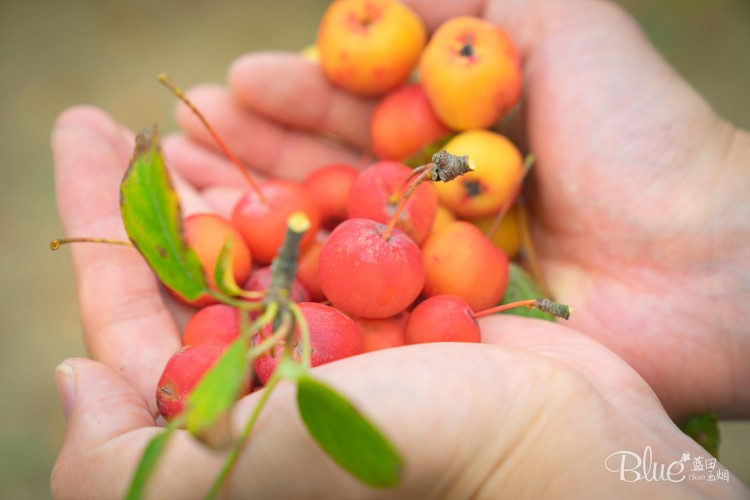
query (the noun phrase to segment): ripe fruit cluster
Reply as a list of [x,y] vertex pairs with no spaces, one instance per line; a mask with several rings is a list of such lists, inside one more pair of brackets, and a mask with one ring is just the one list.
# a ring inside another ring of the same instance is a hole
[[[332,84],[359,96],[379,99],[370,122],[372,151],[378,160],[362,169],[343,164],[321,165],[301,183],[275,179],[255,184],[238,202],[229,221],[210,214],[193,215],[184,221],[185,236],[211,278],[226,240],[231,239],[231,269],[234,280],[246,291],[241,300],[264,300],[264,292],[273,288],[274,271],[269,267],[283,243],[290,214],[303,211],[309,220],[309,229],[299,243],[296,280],[289,291],[308,324],[312,366],[374,350],[416,343],[444,341],[480,342],[475,316],[501,302],[507,285],[509,260],[518,253],[519,241],[514,217],[505,217],[518,193],[527,168],[517,147],[505,137],[489,129],[515,107],[522,91],[519,53],[503,30],[476,17],[461,17],[448,20],[429,37],[420,18],[396,0],[337,0],[330,5],[320,24],[314,57]],[[168,420],[178,414],[199,376],[241,332],[239,311],[233,306],[215,302],[209,294],[189,304],[200,307],[184,329],[184,346],[168,363],[156,390],[159,409]],[[277,365],[281,345],[254,359],[254,376],[243,388],[242,395],[266,382]],[[251,341],[258,344],[274,334],[268,324]],[[414,169],[406,165],[426,151],[428,160]],[[291,355],[299,360],[299,348]]]

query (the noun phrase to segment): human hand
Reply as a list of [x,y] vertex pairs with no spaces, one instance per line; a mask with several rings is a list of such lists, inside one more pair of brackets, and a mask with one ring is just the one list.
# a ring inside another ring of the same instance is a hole
[[[717,117],[706,103],[661,59],[632,20],[613,4],[583,0],[562,2],[555,0],[444,2],[408,0],[432,28],[449,17],[466,13],[481,15],[505,29],[517,43],[524,59],[525,95],[513,136],[538,159],[532,175],[534,214],[533,233],[546,282],[556,298],[577,309],[569,324],[593,337],[622,356],[650,383],[675,419],[711,410],[727,416],[750,415],[750,393],[742,390],[742,381],[750,379],[750,365],[739,360],[750,352],[750,333],[743,322],[750,312],[750,288],[746,283],[750,264],[748,203],[750,175],[742,166],[750,156],[750,137]],[[334,159],[354,160],[367,145],[367,122],[374,103],[330,88],[316,65],[293,55],[263,54],[240,58],[229,73],[229,89],[203,85],[190,93],[240,157],[258,171],[299,179],[313,167]],[[167,145],[175,167],[226,212],[239,193],[232,168],[213,158],[211,172],[223,172],[208,179],[199,159],[214,147],[210,137],[183,107],[178,115],[187,135]],[[320,132],[341,138],[338,146],[318,141]]]
[[[610,455],[626,451],[642,456],[649,447],[656,465],[677,463],[685,452],[698,457],[706,452],[675,427],[646,383],[618,357],[584,335],[559,325],[516,317],[494,317],[483,320],[484,344],[422,344],[356,356],[316,368],[314,374],[344,393],[389,436],[406,461],[402,485],[385,496],[392,498],[615,496],[743,498],[749,491],[731,474],[727,482],[621,480],[618,459],[607,459]],[[53,498],[122,498],[147,441],[158,431],[144,396],[111,368],[93,361],[70,359],[58,368],[56,376],[68,422],[66,437],[52,475]],[[271,397],[257,422],[250,443],[241,456],[222,493],[224,498],[318,498],[382,498],[385,494],[364,487],[330,461],[307,434],[297,414],[293,385],[283,382]],[[222,466],[223,455],[205,448],[184,431],[177,431],[148,485],[149,498],[202,498]],[[237,435],[258,399],[258,392],[241,400],[233,411],[232,425]],[[646,468],[628,463],[627,479],[646,474]],[[687,475],[676,465],[672,479],[676,481]]]
[[[100,366],[81,361],[73,372],[81,375],[79,381],[101,379],[103,385],[99,389],[89,384],[81,385],[78,396],[90,395],[90,403],[77,412],[71,412],[71,428],[55,474],[56,491],[65,492],[69,486],[81,485],[80,476],[76,476],[74,462],[88,465],[90,470],[101,467],[101,455],[92,454],[88,445],[102,445],[95,448],[106,455],[116,471],[118,464],[125,463],[124,467],[133,467],[142,446],[154,430],[152,417],[147,417],[140,397],[146,395],[146,405],[150,406],[150,414],[154,415],[153,390],[163,363],[179,344],[179,336],[168,303],[160,294],[156,282],[138,255],[130,249],[81,247],[73,249],[81,295],[81,308],[88,348],[92,355],[120,371],[127,381],[127,385]],[[226,100],[224,110],[231,113],[221,117],[212,115],[221,107],[212,107],[210,94],[223,99],[230,97],[213,89],[203,89],[195,95],[196,101],[208,98],[208,107],[201,105],[231,145],[254,167],[267,172],[277,172],[284,176],[300,178],[307,168],[331,159],[355,160],[359,156],[356,150],[366,145],[366,136],[362,124],[372,107],[372,103],[343,95],[326,87],[324,82],[315,79],[315,67],[303,61],[276,56],[269,59],[246,59],[238,63],[233,72],[233,81],[237,97],[242,98],[242,105]],[[556,173],[551,171],[558,159],[564,171],[574,172],[573,167],[583,169],[591,178],[592,187],[578,185],[578,189],[593,189],[610,169],[594,170],[593,162],[585,161],[571,166],[570,159],[562,156],[561,151],[586,151],[595,158],[594,153],[583,147],[566,149],[565,140],[573,137],[580,146],[580,138],[551,126],[550,124],[567,125],[575,115],[553,114],[534,102],[545,102],[538,90],[534,92],[536,77],[532,67],[528,71],[529,103],[525,113],[527,126],[525,140],[540,160],[535,184],[542,193],[541,206],[537,206],[541,223],[537,235],[547,274],[559,297],[577,306],[577,317],[587,309],[587,301],[599,300],[598,289],[596,297],[586,298],[584,293],[590,288],[577,289],[565,288],[566,283],[590,280],[591,285],[610,293],[620,290],[630,295],[638,307],[638,296],[649,296],[643,289],[628,282],[633,279],[634,267],[626,267],[617,275],[631,278],[621,281],[604,279],[601,271],[573,260],[570,249],[585,249],[585,255],[597,257],[605,263],[618,264],[617,259],[602,250],[602,239],[599,235],[571,233],[571,228],[545,225],[545,215],[562,208],[574,214],[589,216],[564,189],[566,183],[556,185],[551,181],[558,178]],[[602,326],[602,334],[593,329],[595,319],[591,316],[577,320],[581,328],[613,346],[649,379],[674,415],[684,411],[699,411],[705,407],[723,408],[727,411],[745,411],[746,404],[735,395],[727,392],[721,393],[721,387],[732,387],[731,382],[741,380],[737,363],[731,365],[724,363],[725,351],[747,352],[745,340],[735,326],[738,307],[732,298],[727,298],[721,308],[733,313],[726,316],[723,340],[707,339],[698,350],[703,349],[703,358],[697,358],[693,353],[683,365],[677,365],[685,358],[684,349],[693,347],[701,340],[696,335],[696,329],[688,327],[680,332],[672,332],[670,327],[661,337],[670,344],[670,358],[662,355],[657,364],[649,359],[649,350],[653,350],[655,341],[644,341],[642,323],[637,323],[636,336],[620,345],[611,336],[615,334]],[[67,115],[68,122],[61,120],[61,126],[71,126],[62,136],[55,136],[58,142],[58,192],[62,214],[68,234],[123,236],[116,199],[117,185],[132,148],[132,136],[94,112],[78,110]],[[168,141],[167,150],[177,170],[202,192],[200,198],[186,185],[181,185],[182,197],[187,206],[197,207],[207,202],[220,212],[227,209],[240,181],[224,161],[212,153],[208,142],[201,139],[202,133],[187,123],[186,128],[191,139],[176,136]],[[659,228],[663,233],[657,239],[652,224],[655,217],[648,218],[636,212],[628,223],[640,229],[645,242],[654,237],[654,249],[661,249],[652,258],[668,254],[663,240],[669,230],[669,224]],[[312,76],[306,81],[307,85],[322,85],[305,96],[329,96],[332,101],[307,104],[318,108],[307,108],[293,100],[291,83],[298,74]],[[92,422],[87,415],[103,417],[92,408],[96,404],[111,411],[116,403],[121,403],[124,415],[113,424],[113,419],[100,418],[102,434],[96,436],[77,429],[89,428],[79,422]],[[689,182],[677,188],[680,200],[687,198],[701,179],[698,175],[702,173],[698,165],[691,163],[684,173]],[[702,255],[696,251],[681,256],[688,262],[666,262],[671,266],[691,268],[701,262],[700,257],[716,262],[716,254],[712,251]],[[321,128],[343,137],[346,146],[339,147],[317,141],[317,135]],[[673,320],[681,319],[675,315],[681,311],[682,303],[671,304],[668,298],[658,306],[663,308],[662,315]],[[727,191],[727,199],[738,198],[746,184],[738,182],[732,190],[726,190],[724,174],[717,175],[717,186]],[[732,247],[731,241],[722,241],[728,248],[727,257],[744,265],[747,260],[742,247]],[[726,156],[728,167],[722,167],[724,171],[730,171],[745,138],[737,132],[732,154]],[[695,208],[696,220],[707,218],[712,206],[713,193],[708,192],[703,206]],[[692,220],[679,220],[680,235],[671,234],[676,242],[690,233]],[[620,206],[613,202],[604,213],[609,215],[608,222],[622,224],[617,217]],[[615,190],[607,193],[607,198],[613,200],[625,194],[617,190],[625,188],[614,182],[611,172],[608,178]],[[616,327],[638,320],[644,322],[652,320],[635,312],[617,323]],[[706,293],[732,280],[733,276],[719,273],[714,277],[715,283]],[[726,221],[734,230],[733,237],[742,237],[739,215]],[[534,41],[520,44],[529,61],[542,61],[529,56],[538,42]],[[127,481],[127,474],[122,474],[119,483],[105,470],[101,470],[101,477],[110,479],[111,484],[116,487]],[[563,87],[555,98],[569,94],[569,112],[576,108],[571,89]],[[193,168],[199,166],[198,160],[207,160],[212,167],[208,175]],[[710,146],[725,125],[719,124],[704,142]],[[697,240],[709,230],[718,231],[712,224],[696,229],[695,235]],[[259,102],[253,91],[253,84],[266,91],[264,102]],[[660,180],[653,189],[662,188],[671,175],[660,170]],[[550,257],[550,249],[552,243],[569,251]],[[718,360],[715,364],[724,369],[724,373],[715,373],[708,369],[712,358]],[[638,154],[628,160],[627,151],[619,161],[637,165]],[[249,76],[246,71],[259,64],[265,67],[254,76]],[[637,209],[639,202],[630,191],[630,209]],[[589,193],[601,209],[602,194]],[[705,117],[711,113],[700,105],[700,114],[690,107],[698,116]],[[664,273],[663,269],[659,269],[667,283],[671,283],[673,273]],[[697,155],[704,159],[711,156],[711,147]],[[699,389],[694,397],[684,398],[686,391]],[[670,402],[670,391],[683,400]],[[268,93],[269,80],[276,84],[274,92]],[[711,343],[730,346],[718,350],[711,347]],[[593,221],[584,218],[583,227],[592,227]],[[696,293],[685,286],[679,292],[686,294]],[[207,466],[206,477],[195,480],[207,481],[211,466]],[[637,174],[646,178],[649,173],[636,169]],[[616,235],[608,234],[609,241],[617,243]],[[421,445],[423,449],[435,440],[425,440]],[[102,404],[110,396],[113,407]],[[639,407],[649,413],[653,408],[646,405]],[[705,319],[698,310],[695,314],[698,320]],[[576,218],[568,219],[579,230]],[[646,193],[658,200],[658,192]],[[591,249],[582,242],[597,243]],[[602,314],[608,309],[600,306],[597,313]],[[239,125],[234,136],[229,128]],[[278,84],[283,81],[291,86],[284,88]],[[519,31],[525,25],[520,22],[515,31]],[[130,437],[135,438],[133,444],[126,444]],[[543,133],[546,125],[553,132]],[[536,113],[541,113],[542,118],[533,119]],[[645,62],[657,63],[648,56]],[[548,140],[557,147],[546,146]],[[126,433],[128,438],[116,439]],[[76,128],[85,123],[88,128]],[[106,137],[96,137],[102,131]],[[363,362],[368,357],[352,361]],[[111,290],[119,290],[117,295],[112,294]],[[233,125],[228,118],[237,119]],[[280,75],[291,70],[280,80]],[[686,282],[691,283],[688,272]],[[578,301],[572,300],[579,296],[583,297]],[[478,359],[479,353],[470,355]],[[739,173],[736,179],[744,179]],[[413,372],[404,376],[416,376]],[[420,407],[416,414],[424,412]],[[602,120],[612,119],[605,115]],[[662,217],[658,210],[655,216]],[[690,369],[696,374],[687,374]],[[587,30],[581,30],[581,37]],[[694,382],[700,376],[701,382]]]

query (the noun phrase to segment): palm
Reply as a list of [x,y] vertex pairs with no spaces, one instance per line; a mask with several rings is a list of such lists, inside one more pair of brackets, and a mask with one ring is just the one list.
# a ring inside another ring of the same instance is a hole
[[[715,402],[727,397],[715,388],[732,386],[719,366],[745,338],[730,333],[733,324],[708,336],[705,330],[717,313],[731,312],[731,306],[711,299],[718,289],[743,291],[733,276],[707,275],[701,263],[733,258],[729,244],[723,249],[714,228],[719,206],[709,186],[725,194],[719,167],[732,133],[654,52],[638,47],[645,42],[635,26],[606,4],[539,2],[529,13],[546,34],[527,46],[527,91],[524,112],[526,146],[539,158],[534,180],[535,235],[544,273],[554,295],[578,309],[570,325],[602,341],[634,366],[656,390],[665,405],[676,415],[718,408]],[[693,405],[699,392],[702,406]]]

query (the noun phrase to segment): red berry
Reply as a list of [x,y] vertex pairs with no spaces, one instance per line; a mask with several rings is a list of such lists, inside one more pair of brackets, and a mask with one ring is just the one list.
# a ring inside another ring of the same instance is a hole
[[[183,347],[169,359],[159,380],[156,393],[157,405],[161,414],[165,419],[170,420],[182,412],[187,401],[188,396],[205,374],[211,369],[228,345],[224,342],[218,341],[208,341]],[[249,390],[249,377],[247,383],[242,387],[241,395],[247,394]]]
[[241,198],[235,207],[232,216],[232,222],[242,235],[256,260],[268,264],[273,260],[283,242],[287,228],[287,219],[295,211],[303,211],[310,220],[310,227],[300,244],[300,252],[311,245],[320,226],[320,217],[317,207],[302,186],[293,182],[279,179],[267,180],[260,185],[260,190],[265,198],[265,202],[261,200],[255,191],[250,191]]
[[[352,319],[336,309],[319,303],[308,302],[298,304],[309,327],[311,350],[311,366],[317,366],[347,357],[362,353],[364,349],[364,341],[360,329]],[[272,374],[278,364],[283,347],[278,345],[275,349],[275,355],[266,354],[258,358],[255,363],[256,375],[264,385]],[[301,355],[301,344],[297,344],[293,352],[293,358],[299,362]],[[271,334],[270,326],[266,326],[263,331],[265,337]],[[299,339],[299,330],[295,334]]]
[[[348,214],[350,218],[364,218],[383,223],[388,223],[400,199],[405,180],[409,177],[412,169],[400,163],[392,161],[382,161],[374,164],[361,172],[352,186],[348,206]],[[398,220],[396,226],[420,244],[429,235],[437,209],[438,200],[436,192],[431,183],[422,183],[412,194]]]
[[426,146],[451,133],[449,129],[441,122],[435,113],[421,85],[417,84],[411,84],[397,89],[386,95],[377,105],[372,115],[370,126],[371,147],[376,156],[382,160],[402,160],[419,151]]
[[317,169],[311,172],[302,184],[310,197],[319,209],[323,227],[331,229],[347,218],[347,205],[352,184],[359,173],[357,169],[347,164],[336,163],[328,165]]
[[[245,282],[250,274],[252,267],[252,260],[251,253],[242,236],[232,225],[229,221],[218,215],[206,213],[198,213],[186,217],[184,221],[184,232],[186,241],[199,257],[210,288],[215,289],[214,277],[217,260],[228,238],[232,239],[231,261],[234,279],[239,283]],[[206,294],[191,302],[185,300],[177,294],[172,294],[189,305],[200,306],[216,303],[215,299]]]
[[239,335],[240,326],[239,313],[237,309],[231,306],[224,304],[214,304],[205,307],[197,311],[188,322],[185,327],[183,337],[183,345],[189,345],[212,340],[219,341],[229,344],[235,340]]
[[[267,290],[271,283],[272,279],[272,272],[270,266],[264,266],[255,270],[245,284],[243,288],[248,291],[263,291]],[[292,297],[295,302],[305,302],[310,300],[308,292],[298,279],[295,279],[292,284]]]
[[310,296],[310,301],[320,302],[327,299],[320,286],[318,275],[318,267],[320,254],[323,246],[323,242],[317,241],[300,256],[298,263],[297,279],[308,292]]
[[427,299],[422,302],[412,311],[407,324],[405,338],[407,344],[413,344],[433,342],[481,342],[480,331],[471,309],[467,303],[459,297],[451,295],[439,295]]
[[462,220],[449,223],[433,234],[423,243],[422,250],[426,272],[424,295],[429,297],[437,295],[450,294],[462,297],[474,311],[480,311],[496,305],[503,296],[507,285],[508,273],[508,259],[502,250],[497,247],[473,224]]
[[322,290],[334,306],[354,315],[371,318],[384,318],[395,315],[405,309],[417,298],[424,284],[425,271],[420,250],[413,240],[397,229],[393,231],[388,240],[381,238],[385,225],[366,219],[349,219],[338,226],[330,235],[322,249],[319,262],[319,279]]
[[364,337],[364,352],[370,352],[378,350],[401,346],[405,345],[405,331],[407,322],[409,315],[408,311],[404,311],[393,317],[378,319],[355,317],[353,318],[361,330]]

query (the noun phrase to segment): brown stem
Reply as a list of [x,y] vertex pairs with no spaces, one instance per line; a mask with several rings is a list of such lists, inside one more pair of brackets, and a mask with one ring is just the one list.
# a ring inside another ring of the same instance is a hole
[[431,179],[430,174],[428,170],[424,170],[420,176],[414,179],[400,199],[382,235],[383,240],[388,240],[394,228],[410,197],[419,185],[423,182]]
[[529,221],[525,200],[522,197],[519,201],[519,209],[517,212],[517,218],[520,238],[521,240],[521,247],[529,269],[535,281],[544,295],[549,296],[550,294],[542,273],[534,244],[530,234]]
[[467,155],[459,156],[448,153],[445,149],[433,154],[432,162],[415,168],[407,178],[405,182],[414,179],[402,196],[382,235],[383,240],[388,239],[405,207],[408,200],[418,186],[424,181],[443,182],[448,182],[464,174],[475,170],[476,165]]
[[132,242],[128,241],[108,239],[104,238],[96,238],[74,237],[72,238],[67,238],[55,239],[50,241],[50,249],[54,251],[59,249],[63,244],[78,243],[102,243],[133,247]]
[[525,179],[535,161],[534,155],[530,154],[526,156],[523,167],[523,172],[514,189],[513,195],[508,197],[498,213],[486,234],[487,238],[491,240],[499,228],[502,221],[522,188],[523,182]]
[[158,80],[164,85],[196,115],[210,134],[221,150],[229,159],[232,164],[236,167],[245,178],[253,191],[255,192],[262,203],[266,203],[266,199],[255,180],[241,161],[228,147],[204,116],[187,97],[181,89],[174,84],[166,73],[158,74]]
[[430,168],[435,165],[433,163],[429,163],[414,168],[403,182],[399,189],[392,194],[388,202],[389,204],[393,204],[397,203],[402,196],[404,192],[408,187],[409,183],[417,176],[421,174],[426,170]]
[[556,317],[560,317],[567,320],[573,309],[566,305],[555,302],[547,298],[541,299],[531,299],[518,301],[493,307],[473,314],[472,316],[476,319],[505,311],[519,307],[526,307],[532,309],[538,309]]

